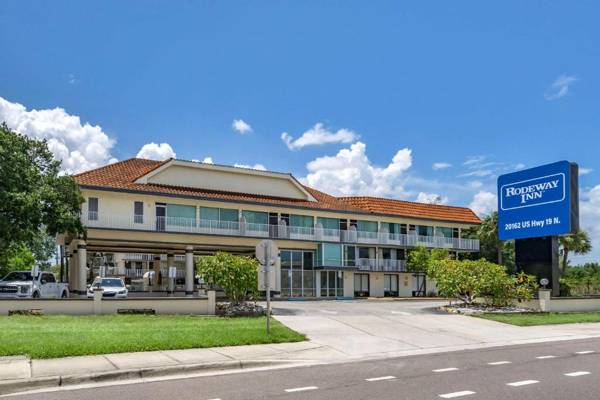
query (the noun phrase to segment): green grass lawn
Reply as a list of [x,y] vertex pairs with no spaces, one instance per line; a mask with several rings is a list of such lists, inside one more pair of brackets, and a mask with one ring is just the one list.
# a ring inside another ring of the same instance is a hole
[[111,353],[227,346],[289,342],[294,342],[306,340],[305,336],[286,327],[272,318],[271,335],[266,334],[266,318],[229,318],[186,316],[112,315],[107,316],[14,316],[0,317],[0,356],[17,355],[27,355],[33,358],[46,358]]
[[494,313],[486,313],[475,316],[482,318],[495,321],[520,326],[530,326],[556,324],[583,323],[600,322],[600,312],[575,312],[571,313],[508,313],[504,314]]

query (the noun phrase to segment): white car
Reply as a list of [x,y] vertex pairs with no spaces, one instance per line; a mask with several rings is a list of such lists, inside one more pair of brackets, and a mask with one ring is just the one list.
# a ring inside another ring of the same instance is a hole
[[97,277],[88,288],[87,293],[88,298],[94,298],[94,289],[100,288],[103,289],[103,298],[116,298],[123,299],[128,297],[128,290],[121,278],[105,278]]

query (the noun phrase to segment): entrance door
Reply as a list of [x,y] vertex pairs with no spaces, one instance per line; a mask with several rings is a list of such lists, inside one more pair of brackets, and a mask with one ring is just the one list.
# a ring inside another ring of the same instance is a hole
[[342,297],[344,288],[343,287],[343,271],[321,271],[320,274],[321,282],[320,291],[321,297]]
[[354,293],[355,297],[369,297],[369,274],[364,274],[354,273]]
[[156,230],[159,231],[165,231],[166,221],[166,204],[162,203],[157,203],[156,206]]
[[281,251],[281,297],[313,297],[315,294],[314,290],[315,284],[313,260],[313,252],[307,251]]
[[398,286],[398,275],[392,274],[384,274],[384,296],[387,297],[395,297],[399,295]]

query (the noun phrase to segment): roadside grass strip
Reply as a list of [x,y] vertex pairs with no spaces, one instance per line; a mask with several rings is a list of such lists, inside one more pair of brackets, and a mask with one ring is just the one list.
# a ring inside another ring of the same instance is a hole
[[438,373],[445,372],[456,371],[459,369],[455,367],[450,367],[452,368],[448,368],[436,369],[432,370],[432,372]]
[[308,386],[306,387],[301,387],[295,388],[285,389],[285,392],[290,393],[306,391],[315,390],[319,388],[315,386]]
[[491,362],[487,363],[488,365],[495,366],[509,364],[513,363],[510,361],[498,361],[496,362]]
[[575,371],[577,372],[566,373],[563,375],[570,377],[577,377],[581,376],[590,375],[591,373],[587,371]]
[[529,385],[539,383],[539,381],[535,380],[522,380],[524,381],[520,381],[508,383],[506,385],[514,387],[517,387]]
[[372,378],[364,379],[368,382],[372,382],[388,380],[396,379],[396,377],[394,376],[383,376],[381,377]]
[[437,395],[440,397],[446,399],[456,398],[471,395],[476,394],[476,392],[470,391],[458,391],[460,392],[456,392],[444,394]]
[[305,336],[286,327],[276,320],[272,320],[271,335],[266,334],[266,318],[233,318],[178,315],[119,315],[75,316],[47,315],[45,316],[0,316],[0,326],[2,330],[0,337],[0,356],[27,355],[35,359],[115,353],[200,348],[305,341]]

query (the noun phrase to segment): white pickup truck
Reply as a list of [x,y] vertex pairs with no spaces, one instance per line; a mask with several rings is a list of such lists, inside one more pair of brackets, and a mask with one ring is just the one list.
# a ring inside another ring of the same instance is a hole
[[33,276],[31,271],[13,271],[6,275],[0,282],[0,298],[68,298],[69,294],[68,285],[64,283],[59,283],[53,273],[40,271],[37,276]]

